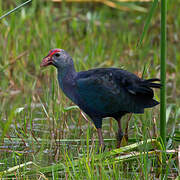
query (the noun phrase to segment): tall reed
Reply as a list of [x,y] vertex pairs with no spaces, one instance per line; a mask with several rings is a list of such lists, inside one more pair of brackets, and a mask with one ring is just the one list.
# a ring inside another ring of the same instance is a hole
[[161,0],[161,82],[162,86],[161,90],[161,94],[160,103],[161,101],[160,108],[160,135],[162,139],[162,140],[165,148],[166,140],[166,50],[167,52],[166,45],[166,22],[167,4],[167,0]]

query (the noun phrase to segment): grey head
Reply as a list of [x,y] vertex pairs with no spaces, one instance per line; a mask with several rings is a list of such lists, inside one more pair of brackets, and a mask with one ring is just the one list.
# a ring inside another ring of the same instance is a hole
[[43,59],[40,66],[43,67],[47,66],[52,65],[59,69],[60,70],[66,69],[66,68],[70,67],[74,67],[73,61],[71,57],[65,50],[61,49],[53,49],[49,51],[48,55],[44,58]]

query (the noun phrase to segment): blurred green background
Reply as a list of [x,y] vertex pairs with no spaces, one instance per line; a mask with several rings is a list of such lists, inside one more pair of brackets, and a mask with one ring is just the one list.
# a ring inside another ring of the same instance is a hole
[[[65,49],[73,57],[77,71],[101,67],[117,67],[125,69],[136,74],[141,77],[145,68],[144,78],[149,78],[160,77],[160,9],[159,4],[155,11],[149,27],[148,32],[143,41],[142,46],[136,47],[141,37],[147,16],[152,4],[151,2],[141,2],[118,4],[129,9],[124,11],[117,8],[111,8],[99,3],[54,3],[50,1],[41,1],[33,0],[30,4],[13,13],[0,21],[0,125],[1,145],[0,162],[2,166],[0,170],[4,170],[17,164],[26,162],[30,160],[37,163],[41,166],[46,166],[58,161],[66,161],[63,152],[67,150],[71,158],[78,157],[85,153],[86,145],[83,140],[74,145],[68,143],[57,145],[56,140],[63,139],[67,140],[72,139],[86,140],[88,136],[91,140],[96,138],[96,131],[91,122],[87,123],[79,109],[74,107],[71,101],[66,98],[58,87],[56,70],[52,67],[43,69],[40,69],[40,63],[43,57],[47,55],[50,49],[57,48]],[[176,1],[168,1],[167,30],[167,38],[168,42],[167,51],[167,122],[168,148],[173,149],[178,146],[180,134],[179,108],[180,102],[180,30],[180,2]],[[147,110],[144,115],[133,115],[129,127],[130,142],[135,142],[139,140],[145,140],[159,135],[159,107]],[[117,126],[115,121],[111,119],[107,119],[103,121],[103,133],[106,138],[114,138],[117,130]],[[0,15],[1,15],[25,1],[0,0]],[[178,169],[174,159],[167,174],[172,173],[177,174]],[[113,139],[109,144],[109,149],[113,149],[115,146]],[[134,167],[132,177],[138,177],[136,168]],[[159,101],[159,91],[155,91],[155,98]],[[103,173],[110,175],[107,177],[114,177],[111,173],[104,170]],[[124,128],[128,116],[123,118],[123,126]],[[149,163],[149,167],[154,166]],[[118,173],[117,178],[121,176]],[[129,164],[130,167],[135,165]],[[83,177],[83,173],[79,175]]]

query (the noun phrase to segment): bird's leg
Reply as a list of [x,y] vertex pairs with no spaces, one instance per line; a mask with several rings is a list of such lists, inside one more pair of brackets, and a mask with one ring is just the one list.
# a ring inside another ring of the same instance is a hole
[[118,127],[117,138],[117,148],[120,148],[122,137],[123,139],[123,133],[121,125],[121,118],[117,119],[118,123]]
[[124,138],[125,136],[126,141],[128,141],[128,132],[129,122],[132,116],[132,113],[130,113],[129,117],[126,123],[125,133]]
[[104,140],[102,135],[102,131],[101,128],[97,128],[98,133],[99,143],[100,151],[104,151],[105,147]]

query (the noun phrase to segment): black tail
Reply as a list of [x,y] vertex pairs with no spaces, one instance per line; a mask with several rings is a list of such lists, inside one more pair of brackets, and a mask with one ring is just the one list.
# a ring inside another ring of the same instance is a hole
[[136,92],[137,92],[135,97],[136,99],[136,101],[139,107],[141,107],[141,111],[138,112],[144,112],[144,108],[150,108],[155,106],[159,104],[159,102],[153,99],[154,95],[153,89],[151,88],[161,88],[161,84],[159,83],[155,83],[155,81],[160,81],[160,79],[155,78],[151,79],[145,80],[142,80],[140,83],[137,89],[136,88]]
[[147,99],[146,105],[145,103],[144,108],[150,108],[155,106],[159,104],[159,102],[153,99],[149,99],[148,101]]
[[159,83],[154,83],[154,81],[159,81],[161,80],[157,78],[153,78],[153,79],[144,80],[143,82],[145,86],[152,88],[161,88],[162,85]]

